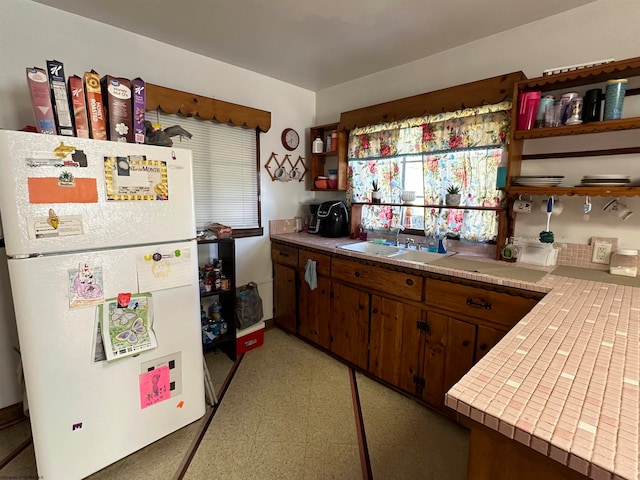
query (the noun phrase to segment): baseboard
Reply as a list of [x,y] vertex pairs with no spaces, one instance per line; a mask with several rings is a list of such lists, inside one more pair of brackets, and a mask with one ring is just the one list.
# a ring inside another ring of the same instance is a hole
[[0,409],[0,428],[7,426],[16,422],[24,420],[26,418],[23,412],[23,405],[21,401],[19,403]]
[[276,325],[275,324],[273,318],[265,320],[264,319],[265,325],[265,330],[273,328],[275,328]]

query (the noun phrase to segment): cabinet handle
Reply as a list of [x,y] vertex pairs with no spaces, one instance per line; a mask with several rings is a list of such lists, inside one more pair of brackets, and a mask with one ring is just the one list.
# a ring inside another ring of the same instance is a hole
[[464,347],[468,347],[470,345],[470,341],[469,340],[465,340],[462,342],[462,346]]
[[287,257],[289,257],[289,253],[285,252],[279,252],[280,256]]
[[354,273],[355,277],[360,277],[360,273],[359,271],[355,271]]
[[377,314],[378,312],[378,311],[375,307],[372,311],[372,313]]
[[480,303],[474,301],[471,297],[467,297],[466,303],[470,306],[476,308],[483,308],[487,310],[491,310],[491,303],[489,302],[485,302],[484,300],[480,300]]
[[415,283],[414,282],[411,278],[407,278],[409,279],[406,279],[406,283],[407,285],[411,286]]
[[479,347],[480,350],[483,351],[487,350],[487,345],[485,344],[481,344]]

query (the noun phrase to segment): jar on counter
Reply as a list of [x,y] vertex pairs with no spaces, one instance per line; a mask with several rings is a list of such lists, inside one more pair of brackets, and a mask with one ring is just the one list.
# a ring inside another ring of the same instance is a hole
[[630,249],[618,249],[611,255],[609,273],[616,275],[627,276],[632,277],[636,277],[637,273],[638,259],[638,250]]

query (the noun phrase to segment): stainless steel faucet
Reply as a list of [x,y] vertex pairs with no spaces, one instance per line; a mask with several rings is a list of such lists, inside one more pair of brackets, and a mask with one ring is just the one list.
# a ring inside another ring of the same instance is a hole
[[397,228],[396,238],[395,245],[398,246],[399,246],[399,235],[403,230],[404,232],[405,228],[403,225],[399,224],[395,225],[393,225],[392,228]]
[[405,248],[409,249],[407,248],[411,247],[409,246],[415,243],[413,238],[407,238],[405,241]]

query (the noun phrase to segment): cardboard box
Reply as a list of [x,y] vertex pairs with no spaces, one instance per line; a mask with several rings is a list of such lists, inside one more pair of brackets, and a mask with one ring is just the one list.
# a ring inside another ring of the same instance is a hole
[[27,67],[26,73],[31,94],[32,102],[36,119],[36,130],[40,133],[51,134],[55,135],[57,133],[47,74],[44,69],[36,67]]
[[133,143],[132,104],[132,97],[131,84],[130,80],[107,75],[102,78],[101,82],[103,102],[104,105],[108,139],[112,141]]
[[145,92],[146,90],[145,83],[141,78],[136,78],[131,81],[133,98],[133,139],[135,143],[144,144],[145,142],[145,112],[146,96]]
[[71,100],[72,112],[72,117],[77,138],[90,138],[89,128],[85,96],[82,78],[76,75],[68,77],[68,92]]
[[73,124],[72,120],[64,70],[62,62],[55,60],[47,60],[47,69],[52,101],[58,134],[66,136],[74,136]]
[[239,355],[243,354],[262,345],[264,341],[264,333],[265,325],[264,321],[262,321],[245,329],[236,331],[236,354]]
[[107,140],[106,124],[104,114],[102,95],[100,85],[100,76],[93,70],[84,74],[84,85],[89,122],[90,137],[94,139],[103,140]]

